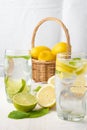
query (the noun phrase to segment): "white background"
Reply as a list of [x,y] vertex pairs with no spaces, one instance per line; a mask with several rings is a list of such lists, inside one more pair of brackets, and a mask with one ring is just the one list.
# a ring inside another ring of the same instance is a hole
[[[0,48],[1,50],[6,49],[31,49],[31,41],[32,33],[34,28],[41,19],[47,17],[51,16],[61,18],[61,10],[62,0],[61,1],[59,0],[0,0]],[[46,24],[41,26],[41,27],[38,32],[36,40],[36,45],[40,44],[41,45],[46,45],[51,47],[51,46],[59,40],[59,26],[55,23],[49,23],[49,22]]]
[[[34,28],[41,19],[50,16],[56,17],[62,19],[63,19],[63,21],[68,28],[70,35],[71,39],[72,49],[75,51],[85,51],[86,53],[87,41],[87,23],[86,25],[87,17],[87,10],[86,12],[87,5],[87,1],[83,2],[83,0],[37,0],[0,0],[0,52],[1,54],[1,50],[10,49],[31,49],[31,43],[32,33]],[[39,28],[38,35],[37,33],[35,45],[46,45],[52,48],[52,46],[56,43],[60,41],[60,28],[56,23],[48,22],[47,22]],[[63,41],[65,40],[65,36],[62,36],[61,41]]]
[[[87,6],[87,1],[79,0],[0,0],[0,54],[6,49],[31,49],[31,39],[33,30],[36,25],[39,21],[41,19],[50,16],[56,17],[62,19],[68,28],[70,34],[73,51],[85,51],[86,53],[87,41],[87,27],[86,23],[87,17],[87,10],[86,12]],[[87,128],[87,120],[82,122],[77,123],[71,122],[66,122],[58,119],[58,118],[55,111],[51,113],[44,117],[33,120],[34,119],[19,120],[19,121],[8,119],[7,116],[10,111],[13,110],[13,106],[8,104],[6,100],[3,82],[4,81],[0,80],[0,87],[1,85],[0,94],[0,130],[52,130],[86,130]],[[46,45],[50,47],[52,47],[56,42],[60,41],[60,28],[57,24],[49,22],[43,25],[42,25],[38,32],[36,40],[35,45]],[[61,36],[61,41],[65,40],[65,36]]]

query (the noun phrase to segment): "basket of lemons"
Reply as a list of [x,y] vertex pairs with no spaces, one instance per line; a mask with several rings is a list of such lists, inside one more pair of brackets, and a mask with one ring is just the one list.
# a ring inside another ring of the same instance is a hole
[[[32,47],[31,51],[32,61],[32,77],[35,82],[47,82],[48,79],[55,74],[55,67],[56,57],[57,53],[66,52],[71,52],[70,38],[69,35],[68,30],[64,24],[61,20],[54,17],[48,17],[43,19],[37,24],[37,25],[34,30],[33,32],[32,39]],[[65,33],[66,38],[66,42],[60,42],[54,45],[51,49],[46,46],[35,46],[35,40],[36,34],[38,30],[38,29],[44,22],[48,22],[46,21],[53,21],[59,24],[63,29]]]

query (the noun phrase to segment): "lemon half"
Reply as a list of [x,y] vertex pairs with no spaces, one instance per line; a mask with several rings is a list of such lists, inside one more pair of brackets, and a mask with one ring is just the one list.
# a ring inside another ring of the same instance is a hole
[[38,104],[42,106],[43,107],[50,107],[54,106],[55,102],[56,102],[55,95],[55,90],[53,86],[54,85],[48,84],[44,86],[38,91],[38,92],[36,96],[37,98]]

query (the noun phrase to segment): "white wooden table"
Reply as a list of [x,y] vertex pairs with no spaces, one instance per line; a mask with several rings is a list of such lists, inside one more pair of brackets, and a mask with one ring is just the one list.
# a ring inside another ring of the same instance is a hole
[[29,118],[27,119],[22,119],[18,120],[10,119],[8,117],[8,113],[15,109],[13,105],[12,104],[7,102],[6,98],[5,89],[4,85],[3,78],[0,78],[0,130],[87,130],[87,118],[85,118],[85,120],[81,122],[73,122],[65,121],[58,119],[56,112],[56,110],[53,110],[48,114],[42,117],[30,119]]

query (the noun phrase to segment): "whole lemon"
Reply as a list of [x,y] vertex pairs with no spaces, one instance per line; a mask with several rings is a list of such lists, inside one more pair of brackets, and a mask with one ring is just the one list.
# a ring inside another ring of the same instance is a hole
[[38,57],[38,60],[47,61],[54,61],[56,57],[55,56],[54,54],[51,53],[53,52],[46,50],[41,52],[40,53]]
[[57,53],[67,52],[68,48],[68,44],[65,42],[60,42],[56,44],[55,44],[53,48],[52,47],[52,52],[55,56]]
[[45,46],[37,46],[33,48],[32,47],[31,54],[32,58],[38,59],[38,57],[40,53],[41,52],[45,50],[51,51],[51,49]]

